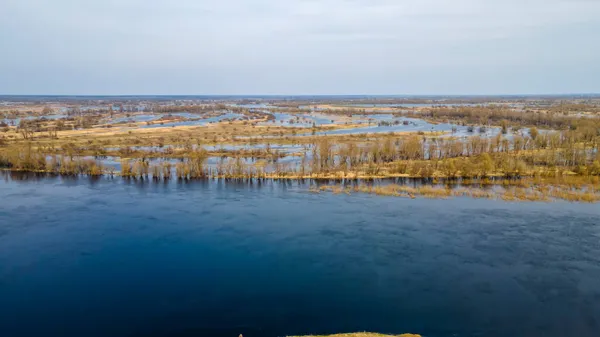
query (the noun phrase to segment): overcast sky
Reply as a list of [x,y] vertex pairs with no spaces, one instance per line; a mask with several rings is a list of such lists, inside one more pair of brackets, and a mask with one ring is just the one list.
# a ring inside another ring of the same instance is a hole
[[498,94],[583,93],[600,92],[600,0],[201,0],[0,0],[0,94]]

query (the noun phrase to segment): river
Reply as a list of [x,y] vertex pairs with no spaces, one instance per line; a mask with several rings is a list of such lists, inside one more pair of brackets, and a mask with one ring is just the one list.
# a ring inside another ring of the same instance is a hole
[[360,331],[392,333],[411,332],[433,337],[452,336],[600,336],[600,207],[596,204],[556,203],[511,203],[499,201],[457,198],[448,200],[409,199],[356,194],[351,195],[315,194],[307,191],[307,186],[297,183],[269,182],[258,184],[207,181],[158,183],[123,180],[119,178],[79,179],[49,178],[19,179],[5,173],[0,182],[0,335],[9,337],[32,336],[94,337],[147,336],[273,336]]

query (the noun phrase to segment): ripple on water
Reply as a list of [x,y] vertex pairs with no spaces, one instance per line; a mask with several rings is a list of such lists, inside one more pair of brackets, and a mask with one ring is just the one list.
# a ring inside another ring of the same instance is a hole
[[554,203],[507,203],[502,201],[462,199],[441,200],[390,198],[366,195],[306,194],[307,185],[270,182],[255,184],[204,182],[152,184],[104,178],[93,182],[83,179],[65,181],[59,178],[30,181],[1,181],[0,190],[0,312],[0,330],[9,336],[55,335],[66,336],[122,336],[195,335],[228,336],[237,334],[269,336],[368,330],[395,333],[410,331],[429,336],[598,336],[600,311],[600,209],[594,204]]

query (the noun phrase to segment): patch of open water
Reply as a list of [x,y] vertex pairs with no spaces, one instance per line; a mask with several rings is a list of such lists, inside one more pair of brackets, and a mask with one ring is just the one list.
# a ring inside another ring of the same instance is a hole
[[6,172],[0,181],[0,330],[4,336],[62,336],[66,337],[125,336],[277,336],[355,331],[412,332],[431,337],[454,336],[548,336],[598,336],[600,332],[600,209],[597,205],[564,203],[514,203],[456,198],[449,200],[407,199],[359,195],[311,194],[303,184],[283,182],[244,183],[207,181],[158,183],[111,178],[91,179],[46,178],[18,180]]

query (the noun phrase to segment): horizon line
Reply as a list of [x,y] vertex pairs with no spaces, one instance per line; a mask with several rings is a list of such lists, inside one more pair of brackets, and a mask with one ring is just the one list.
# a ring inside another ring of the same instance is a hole
[[501,94],[8,94],[0,93],[0,97],[398,97],[402,98],[423,97],[512,97],[561,96],[600,96],[600,92],[575,92],[573,93],[523,93]]

